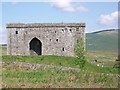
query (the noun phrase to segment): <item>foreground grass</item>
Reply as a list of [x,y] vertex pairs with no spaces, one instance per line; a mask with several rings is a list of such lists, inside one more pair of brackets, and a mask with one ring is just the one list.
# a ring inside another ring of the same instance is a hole
[[105,88],[107,87],[112,88],[116,88],[118,84],[118,80],[115,75],[112,75],[100,73],[96,73],[85,70],[81,70],[80,72],[71,71],[67,71],[51,69],[40,69],[35,71],[33,70],[26,70],[23,68],[9,67],[10,68],[5,68],[3,71],[3,87],[10,88],[41,88],[64,88],[68,87],[77,88]]
[[[112,68],[113,64],[114,63],[117,56],[117,54],[110,53],[104,52],[91,52],[87,54],[88,62],[84,65],[86,66],[79,71],[81,72],[70,71],[66,71],[54,69],[46,69],[42,68],[38,70],[33,70],[23,67],[22,68],[17,66],[3,66],[3,72],[2,76],[3,82],[2,86],[4,87],[15,88],[42,88],[55,88],[55,87],[57,88],[62,87],[60,88],[70,87],[74,88],[78,87],[83,88],[104,88],[108,87],[109,88],[113,88],[117,87],[118,83],[118,78],[116,78],[116,75],[118,75],[118,69]],[[78,59],[74,57],[52,56],[9,56],[5,53],[6,48],[4,48],[4,52],[1,53],[3,53],[2,60],[4,62],[25,62],[33,64],[44,64],[58,66],[62,66],[75,68],[79,68],[80,67],[76,65],[75,62]],[[99,62],[104,62],[107,67],[99,67],[98,68],[97,63],[101,63]],[[92,64],[90,63],[95,61],[93,60],[97,60],[98,62],[96,63],[92,63]]]
[[[80,68],[78,67],[80,66],[76,65],[75,61],[76,63],[77,58],[73,57],[69,57],[57,56],[2,56],[2,61],[5,62],[23,62],[32,63],[36,64],[34,63],[39,64],[44,64],[58,66],[62,66],[76,68]],[[95,65],[88,62],[86,62],[85,67],[84,66],[83,70],[93,71],[91,72],[106,73],[111,73],[116,74],[118,73],[118,69],[110,67],[99,67]]]
[[76,58],[75,57],[71,57],[57,56],[2,56],[2,61],[5,62],[25,62],[30,63],[43,64],[52,65],[59,66],[74,67],[78,67],[80,66],[76,66],[75,63]]
[[[2,54],[3,52],[2,61],[5,62],[25,62],[30,63],[45,64],[49,65],[62,66],[75,68],[79,68],[79,66],[75,64],[75,63],[77,59],[76,57],[72,57],[56,56],[10,56],[6,55],[6,49],[7,51],[6,47],[3,46],[1,47],[0,48],[4,49],[1,51],[3,51]],[[111,73],[116,74],[118,73],[118,69],[113,68],[114,63],[115,65],[115,61],[117,58],[117,53],[113,52],[108,52],[94,51],[90,51],[92,52],[88,52],[87,56],[87,60],[88,62],[86,63],[84,68],[82,69],[84,70],[93,71],[91,72],[106,73]],[[102,64],[100,63],[104,64],[105,67],[98,67],[97,64]],[[91,63],[95,61],[94,60],[98,60],[97,61],[96,63]]]

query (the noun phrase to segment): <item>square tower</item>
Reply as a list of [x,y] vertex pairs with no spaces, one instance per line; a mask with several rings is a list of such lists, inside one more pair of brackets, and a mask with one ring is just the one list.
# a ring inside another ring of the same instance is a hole
[[8,35],[8,41],[7,46],[8,44],[7,50],[7,54],[10,55],[50,55],[67,56],[75,56],[74,49],[74,48],[76,41],[77,38],[82,38],[82,39],[85,44],[85,23],[8,23],[6,29],[7,27]]

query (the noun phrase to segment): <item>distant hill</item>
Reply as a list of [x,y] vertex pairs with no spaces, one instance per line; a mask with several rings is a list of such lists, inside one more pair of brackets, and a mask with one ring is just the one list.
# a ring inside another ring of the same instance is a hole
[[91,33],[97,33],[95,34],[99,33],[97,34],[102,33],[118,33],[118,29],[111,29],[107,30],[102,30],[94,32]]
[[86,47],[88,51],[117,51],[118,49],[118,29],[112,29],[108,30],[104,30],[91,33],[87,33],[86,36]]

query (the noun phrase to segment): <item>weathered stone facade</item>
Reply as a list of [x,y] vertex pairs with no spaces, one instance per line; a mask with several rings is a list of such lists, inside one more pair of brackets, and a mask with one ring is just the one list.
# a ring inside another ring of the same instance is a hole
[[77,38],[83,38],[83,39],[85,43],[85,34],[84,32],[85,28],[85,24],[83,23],[26,23],[28,24],[22,23],[9,23],[11,24],[7,24],[8,38],[8,44],[7,42],[8,48],[7,46],[8,55],[50,55],[67,56],[74,56],[74,45]]

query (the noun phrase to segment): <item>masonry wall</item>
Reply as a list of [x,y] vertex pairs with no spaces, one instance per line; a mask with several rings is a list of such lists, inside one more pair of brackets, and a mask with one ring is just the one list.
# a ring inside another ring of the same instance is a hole
[[74,46],[76,39],[81,37],[84,41],[85,36],[84,34],[85,24],[83,23],[41,23],[33,24],[35,23],[30,24],[16,23],[12,23],[7,25],[8,37],[8,55],[30,55],[30,43],[33,38],[35,38],[39,39],[42,44],[42,55],[50,55],[67,56],[74,56]]

